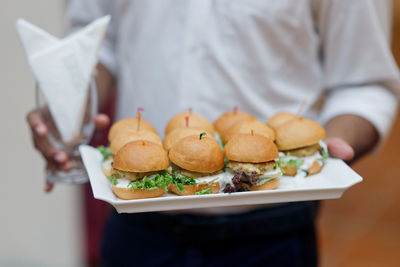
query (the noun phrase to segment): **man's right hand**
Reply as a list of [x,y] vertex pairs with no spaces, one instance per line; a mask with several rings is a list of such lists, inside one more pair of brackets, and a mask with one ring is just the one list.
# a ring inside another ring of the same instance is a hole
[[[28,123],[31,129],[33,141],[35,148],[42,153],[47,162],[47,169],[56,169],[65,171],[69,171],[71,169],[71,165],[69,162],[67,154],[63,151],[57,149],[51,145],[47,138],[48,129],[39,111],[38,110],[34,110],[28,113],[27,118]],[[97,131],[104,128],[111,122],[108,116],[104,114],[99,114],[94,117],[95,123],[95,127]],[[46,182],[45,191],[49,192],[53,189],[53,184],[47,181]]]

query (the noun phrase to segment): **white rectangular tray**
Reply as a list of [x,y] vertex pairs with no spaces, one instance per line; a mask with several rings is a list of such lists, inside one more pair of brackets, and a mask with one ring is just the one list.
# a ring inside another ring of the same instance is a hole
[[168,193],[164,196],[158,198],[131,200],[123,200],[118,198],[113,194],[111,184],[105,176],[102,171],[101,165],[102,161],[102,155],[97,149],[86,145],[81,145],[79,148],[85,167],[89,176],[91,186],[95,198],[105,201],[114,206],[119,213],[131,213],[173,210],[216,207],[259,204],[280,203],[302,201],[328,199],[340,198],[345,190],[362,181],[362,177],[360,176],[341,160],[329,158],[325,161],[325,166],[319,174],[304,178],[283,176],[279,185],[278,189],[269,191],[256,191],[227,194],[194,195],[190,196],[178,196]]

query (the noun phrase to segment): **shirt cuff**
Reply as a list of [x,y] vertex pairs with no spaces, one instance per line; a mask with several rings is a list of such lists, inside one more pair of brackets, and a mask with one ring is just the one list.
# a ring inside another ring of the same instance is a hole
[[396,115],[397,105],[397,100],[394,94],[385,87],[377,85],[369,85],[371,86],[352,87],[336,89],[331,90],[325,104],[320,117],[320,121],[324,124],[336,116],[347,114],[357,115],[367,120],[373,124],[379,133],[381,140],[386,137],[390,129]]

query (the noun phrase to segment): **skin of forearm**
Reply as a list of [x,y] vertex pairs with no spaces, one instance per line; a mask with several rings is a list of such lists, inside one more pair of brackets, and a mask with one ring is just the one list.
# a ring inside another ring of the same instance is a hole
[[327,138],[334,137],[340,138],[347,142],[354,149],[355,155],[355,159],[359,158],[364,155],[368,152],[372,150],[379,141],[379,135],[375,127],[367,120],[359,116],[358,115],[347,115],[342,115],[335,117],[328,122],[325,127],[327,132]]
[[98,95],[99,110],[100,110],[104,107],[112,93],[115,87],[115,80],[113,76],[109,70],[106,67],[99,63],[96,67],[96,71],[95,78]]

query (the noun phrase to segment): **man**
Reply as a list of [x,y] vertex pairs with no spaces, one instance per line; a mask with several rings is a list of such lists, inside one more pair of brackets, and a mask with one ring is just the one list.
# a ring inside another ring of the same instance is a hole
[[[273,1],[247,0],[190,0],[136,1],[76,0],[69,3],[68,14],[73,30],[104,14],[112,14],[112,20],[100,53],[100,62],[96,79],[99,91],[100,105],[105,103],[114,82],[118,84],[117,118],[133,116],[138,106],[146,107],[146,117],[161,133],[168,119],[173,115],[190,107],[195,111],[213,120],[222,113],[236,105],[263,121],[275,113],[283,110],[295,112],[303,100],[307,101],[306,116],[314,116],[326,126],[328,147],[331,155],[349,161],[371,150],[388,132],[397,107],[397,101],[393,92],[399,89],[399,74],[389,49],[389,2],[380,0]],[[194,210],[189,214],[165,214],[155,213],[124,215],[112,214],[107,224],[102,252],[104,266],[135,265],[240,265],[312,266],[317,264],[316,246],[313,223],[316,215],[316,202],[303,202],[265,207],[240,207]],[[35,144],[50,164],[67,171],[70,167],[67,156],[49,145],[46,140],[46,128],[35,111],[27,116],[32,129]],[[324,94],[326,96],[324,105],[317,115],[310,107]],[[95,121],[100,128],[108,123],[108,117],[100,114]],[[50,192],[52,185],[47,184],[46,190]]]

